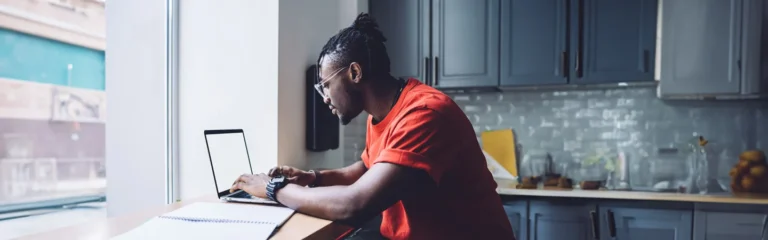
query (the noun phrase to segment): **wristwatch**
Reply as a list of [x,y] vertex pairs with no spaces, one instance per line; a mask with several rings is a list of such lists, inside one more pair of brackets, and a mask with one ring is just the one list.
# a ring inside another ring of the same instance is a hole
[[284,176],[275,176],[277,177],[273,177],[267,185],[267,190],[266,194],[269,199],[271,200],[279,203],[276,196],[277,191],[287,185],[288,183]]
[[312,188],[317,187],[319,182],[320,182],[320,175],[318,171],[314,170],[310,170],[307,172],[312,172],[314,174],[315,178],[312,183],[309,184],[309,187]]

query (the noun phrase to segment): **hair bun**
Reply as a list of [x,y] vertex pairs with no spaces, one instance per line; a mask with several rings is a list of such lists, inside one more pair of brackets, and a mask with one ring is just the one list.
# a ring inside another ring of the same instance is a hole
[[378,28],[378,25],[372,17],[367,13],[360,13],[356,18],[354,22],[352,27],[359,30],[367,30],[374,29]]
[[351,27],[357,30],[365,33],[372,37],[378,41],[385,42],[386,40],[381,32],[378,28],[378,25],[374,18],[367,13],[360,13],[356,18]]

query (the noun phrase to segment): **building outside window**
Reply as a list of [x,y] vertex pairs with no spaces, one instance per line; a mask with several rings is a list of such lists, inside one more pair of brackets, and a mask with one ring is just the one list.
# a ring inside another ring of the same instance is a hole
[[83,222],[106,217],[106,200],[104,196],[106,186],[105,163],[106,86],[105,81],[105,4],[103,0],[0,0],[0,233],[0,239],[19,237]]

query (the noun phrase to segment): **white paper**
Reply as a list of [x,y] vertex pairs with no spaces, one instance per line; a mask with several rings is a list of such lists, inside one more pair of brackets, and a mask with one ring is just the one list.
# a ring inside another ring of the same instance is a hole
[[513,180],[517,179],[517,177],[512,175],[512,174],[508,171],[496,160],[486,152],[483,149],[483,153],[485,156],[487,164],[494,178],[506,179]]
[[175,239],[225,239],[229,240],[234,239],[268,239],[278,225],[272,224],[229,223],[205,222],[195,222],[155,217],[149,221],[130,231],[112,238],[115,240],[143,240],[160,239],[164,240]]
[[194,219],[224,220],[237,221],[257,222],[274,224],[280,227],[295,211],[287,207],[253,204],[230,203],[197,202],[181,208],[172,212],[164,214],[163,216],[172,217]]

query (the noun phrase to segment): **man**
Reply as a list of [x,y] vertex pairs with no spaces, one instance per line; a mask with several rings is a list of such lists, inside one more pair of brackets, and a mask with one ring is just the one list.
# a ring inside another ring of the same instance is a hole
[[[499,197],[495,191],[496,184],[487,168],[486,163],[472,126],[464,113],[448,96],[414,79],[400,80],[389,75],[390,63],[384,44],[386,40],[373,19],[368,14],[360,14],[352,25],[331,38],[323,48],[318,61],[320,80],[316,87],[333,113],[339,117],[342,124],[347,124],[363,111],[368,113],[366,144],[361,161],[341,169],[318,171],[304,171],[289,167],[274,168],[267,174],[243,175],[233,185],[232,190],[242,189],[255,196],[268,197],[299,212],[327,219],[354,223],[367,220],[382,214],[381,235],[391,239],[514,239],[510,223],[507,219]],[[286,176],[289,184],[270,183],[270,176]]]

